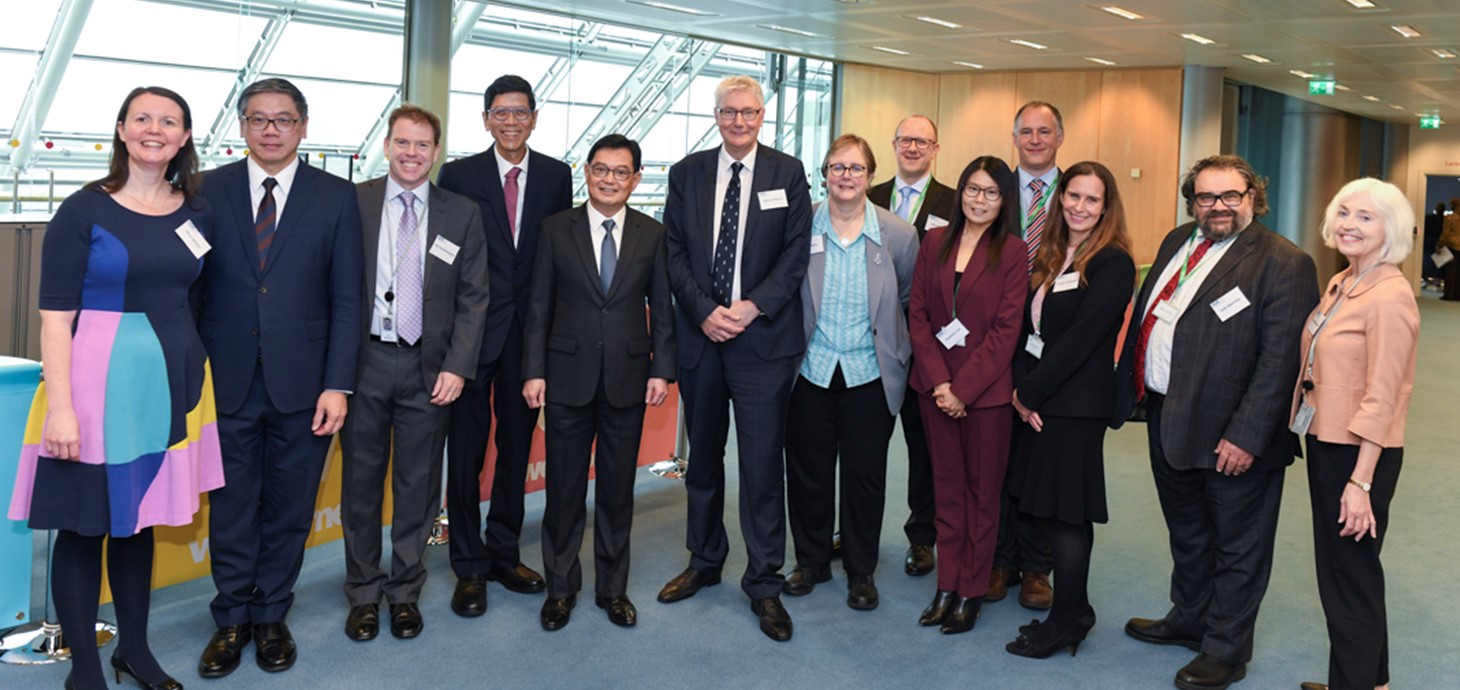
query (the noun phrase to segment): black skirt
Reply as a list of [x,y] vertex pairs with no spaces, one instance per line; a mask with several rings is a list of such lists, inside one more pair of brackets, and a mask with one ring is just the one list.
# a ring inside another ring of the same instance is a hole
[[1019,511],[1035,517],[1055,519],[1069,524],[1080,524],[1085,522],[1104,523],[1108,521],[1103,456],[1103,443],[1108,420],[1058,417],[1043,417],[1043,431],[1035,432],[1028,424],[1018,423],[1011,466],[1018,466],[1022,477],[1009,488],[1019,497]]

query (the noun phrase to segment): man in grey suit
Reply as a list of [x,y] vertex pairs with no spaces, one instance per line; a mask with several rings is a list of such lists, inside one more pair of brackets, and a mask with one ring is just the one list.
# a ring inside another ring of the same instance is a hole
[[[375,638],[379,627],[378,605],[383,594],[390,605],[390,629],[395,638],[414,638],[424,626],[417,603],[426,575],[422,554],[440,503],[441,467],[450,406],[475,371],[488,301],[487,253],[478,204],[428,183],[430,172],[440,153],[441,125],[439,118],[425,109],[405,104],[392,112],[384,152],[389,159],[389,175],[359,184],[358,197],[364,232],[364,275],[362,337],[358,381],[341,437],[343,453],[342,515],[347,572],[344,588],[351,607],[345,625],[346,635],[359,642]],[[390,472],[394,504],[391,532],[392,565],[388,575],[380,566],[383,492],[387,468]]]
[[1305,320],[1319,299],[1315,263],[1297,247],[1253,219],[1267,212],[1265,183],[1241,157],[1222,154],[1200,160],[1184,178],[1182,192],[1195,223],[1182,224],[1166,236],[1137,299],[1118,373],[1115,427],[1141,402],[1147,419],[1151,467],[1169,532],[1173,564],[1170,592],[1173,606],[1163,619],[1131,618],[1125,632],[1144,643],[1185,646],[1201,653],[1175,675],[1175,685],[1186,690],[1222,689],[1243,678],[1251,657],[1255,619],[1269,580],[1284,473],[1299,451],[1297,437],[1287,429],[1292,388],[1298,375],[1300,335]]
[[596,474],[595,525],[595,602],[615,625],[635,626],[638,611],[626,595],[634,483],[646,405],[662,405],[675,371],[674,315],[667,268],[665,226],[626,205],[640,178],[641,153],[637,142],[613,133],[593,144],[584,169],[590,202],[544,219],[536,255],[524,332],[523,395],[530,409],[546,407],[547,497],[542,540],[548,592],[539,617],[544,630],[558,630],[568,623],[582,580],[579,554],[586,520],[585,505],[590,459]]

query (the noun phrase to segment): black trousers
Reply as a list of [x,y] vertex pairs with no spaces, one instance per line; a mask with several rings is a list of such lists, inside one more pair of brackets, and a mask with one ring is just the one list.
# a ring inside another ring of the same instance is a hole
[[909,517],[903,526],[910,545],[934,546],[936,542],[935,507],[931,460],[917,392],[908,386],[900,413],[908,461],[907,498]]
[[789,519],[797,565],[825,572],[832,557],[832,538],[836,513],[837,466],[840,459],[841,498],[840,513],[843,567],[849,575],[871,575],[876,570],[886,492],[887,448],[896,421],[888,410],[886,395],[880,379],[848,389],[841,370],[836,369],[828,388],[821,388],[799,375],[791,393],[786,436],[786,455]]
[[1387,624],[1383,571],[1380,554],[1387,528],[1389,511],[1403,459],[1403,448],[1383,448],[1374,473],[1369,497],[1377,526],[1377,539],[1366,536],[1357,542],[1351,537],[1340,537],[1340,499],[1357,464],[1358,446],[1322,442],[1312,435],[1307,436],[1308,479],[1311,501],[1318,589],[1327,622],[1330,645],[1328,684],[1332,690],[1368,689],[1389,683]]

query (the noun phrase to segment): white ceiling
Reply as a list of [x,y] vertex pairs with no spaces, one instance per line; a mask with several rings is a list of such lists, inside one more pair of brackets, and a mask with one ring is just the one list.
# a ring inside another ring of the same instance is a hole
[[[1374,0],[1376,9],[1355,9],[1345,0],[1114,0],[1105,3],[1064,0],[667,0],[661,2],[711,13],[697,16],[620,0],[544,0],[529,7],[618,23],[831,59],[927,72],[972,72],[954,60],[982,65],[985,70],[1112,69],[1085,59],[1094,57],[1116,63],[1114,68],[1195,65],[1225,68],[1226,77],[1380,120],[1413,124],[1419,115],[1460,113],[1460,58],[1441,59],[1429,51],[1444,48],[1460,56],[1460,0]],[[1307,79],[1289,74],[1294,69],[1333,79],[1350,89],[1329,97],[1309,97]],[[1112,4],[1144,16],[1132,22],[1098,9]],[[1410,25],[1423,35],[1408,40],[1389,28],[1391,24]],[[926,16],[959,24],[962,28],[947,28],[918,21],[913,16]],[[1205,46],[1179,37],[1191,32],[1217,41]],[[1048,46],[1041,51],[1008,42],[1018,38]],[[777,26],[816,34],[806,37],[764,27]],[[1262,65],[1241,57],[1253,53],[1273,61]],[[872,50],[873,45],[908,52],[905,56]]]

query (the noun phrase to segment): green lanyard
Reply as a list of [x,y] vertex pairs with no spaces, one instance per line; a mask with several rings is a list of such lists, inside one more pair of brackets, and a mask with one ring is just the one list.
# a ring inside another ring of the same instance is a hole
[[[1188,246],[1185,258],[1181,266],[1178,277],[1177,288],[1173,293],[1178,292],[1193,272],[1203,264],[1210,255],[1210,248],[1197,263],[1196,267],[1191,267],[1190,258],[1196,247],[1196,241],[1200,234],[1199,229],[1194,229],[1191,239],[1188,242]],[[1212,247],[1219,243],[1214,242]]]
[[[906,219],[908,223],[915,225],[916,218],[926,196],[926,193],[931,184],[932,179],[930,173],[921,189],[907,185],[903,188],[911,188],[916,190],[917,198],[915,204],[911,207],[908,218]],[[895,214],[895,209],[889,209],[894,211]]]

